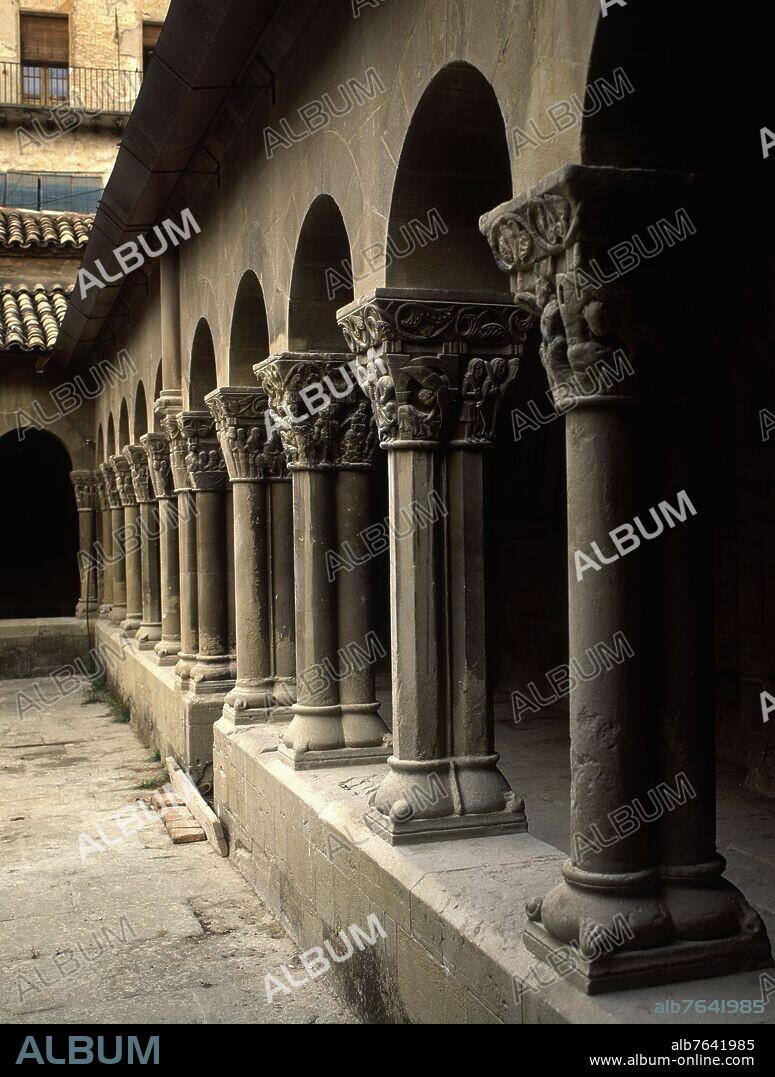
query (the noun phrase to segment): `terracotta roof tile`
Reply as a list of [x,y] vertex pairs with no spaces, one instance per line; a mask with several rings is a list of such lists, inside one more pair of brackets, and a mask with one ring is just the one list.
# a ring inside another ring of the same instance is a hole
[[39,284],[32,287],[9,285],[0,285],[0,350],[20,349],[24,351],[50,350],[56,341],[64,316],[71,288],[60,285],[44,286]]
[[64,213],[55,213],[27,210],[0,208],[0,248],[12,248],[23,249],[52,247],[61,249],[74,248],[82,248],[86,245],[94,218],[94,214]]

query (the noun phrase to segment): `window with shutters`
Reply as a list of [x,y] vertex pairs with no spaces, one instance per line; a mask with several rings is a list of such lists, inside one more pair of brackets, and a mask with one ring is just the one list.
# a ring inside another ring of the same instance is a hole
[[21,14],[20,21],[22,84],[23,103],[46,106],[59,105],[68,101],[69,81],[69,43],[68,18],[64,16]]
[[143,22],[143,72],[147,71],[150,62],[158,40],[162,28],[162,24]]

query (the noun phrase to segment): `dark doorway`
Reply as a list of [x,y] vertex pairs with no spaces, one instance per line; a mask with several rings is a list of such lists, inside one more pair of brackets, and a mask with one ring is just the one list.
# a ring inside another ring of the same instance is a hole
[[30,430],[21,442],[15,432],[0,438],[0,500],[5,508],[5,518],[0,534],[0,619],[73,616],[79,596],[77,513],[73,488],[69,476],[71,465],[69,455],[59,440],[46,432]]

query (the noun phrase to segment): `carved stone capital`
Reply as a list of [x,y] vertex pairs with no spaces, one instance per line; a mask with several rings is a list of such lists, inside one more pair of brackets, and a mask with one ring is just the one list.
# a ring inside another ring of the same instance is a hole
[[100,512],[105,512],[108,508],[108,503],[103,476],[100,469],[97,469],[94,474],[95,482],[95,491],[97,499],[97,506]]
[[147,454],[141,445],[131,445],[124,448],[124,456],[129,465],[136,500],[139,505],[152,503],[155,499],[150,479],[149,467]]
[[697,230],[689,210],[695,206],[695,177],[679,173],[570,166],[549,176],[533,189],[483,216],[479,227],[488,240],[499,268],[510,275],[516,304],[541,320],[541,355],[558,405],[642,396],[657,364],[655,355],[672,334],[663,322],[670,309],[669,290],[677,287],[684,302],[689,280],[685,267],[687,245]]
[[370,408],[362,393],[353,359],[345,354],[323,353],[282,353],[255,367],[255,373],[269,400],[271,425],[279,430],[290,470],[363,469],[372,467],[377,443],[376,430]]
[[119,510],[122,506],[117,487],[115,473],[111,463],[104,463],[100,465],[100,471],[102,475],[106,502],[105,506],[106,510]]
[[75,470],[69,474],[74,488],[77,508],[78,512],[89,512],[95,510],[97,503],[97,483],[92,472],[85,470]]
[[208,395],[205,401],[214,419],[217,434],[230,479],[234,481],[256,481],[285,478],[287,474],[286,460],[279,431],[267,415],[269,404],[266,394],[257,388],[230,387],[219,389]]
[[377,289],[371,298],[357,301],[339,312],[338,320],[349,349],[357,355],[365,355],[372,349],[379,351],[435,351],[445,345],[465,345],[474,350],[483,348],[494,351],[507,347],[525,345],[531,325],[530,319],[513,304],[505,303],[502,296],[460,297],[444,293],[424,293],[408,289]]
[[149,433],[142,436],[140,440],[143,449],[147,455],[149,474],[154,494],[157,499],[171,498],[174,494],[174,487],[172,470],[170,460],[170,449],[168,439],[164,434],[154,433]]
[[228,478],[226,467],[215,430],[214,420],[208,411],[181,412],[177,417],[178,426],[185,440],[185,455],[184,460],[188,478],[187,487],[197,492],[217,492],[226,490]]
[[116,484],[121,504],[124,508],[136,506],[137,502],[135,494],[130,466],[127,460],[124,456],[112,456],[111,463],[116,479]]
[[500,402],[507,387],[516,374],[534,320],[530,314],[499,297],[457,297],[443,293],[422,294],[405,290],[378,289],[369,299],[359,301],[340,312],[339,322],[349,346],[358,356],[360,380],[371,400],[381,443],[385,447],[423,444],[429,447],[445,442],[473,447],[492,444]]
[[186,439],[177,421],[179,412],[170,411],[164,414],[161,423],[168,444],[170,465],[174,492],[179,494],[191,489],[185,462],[186,452]]

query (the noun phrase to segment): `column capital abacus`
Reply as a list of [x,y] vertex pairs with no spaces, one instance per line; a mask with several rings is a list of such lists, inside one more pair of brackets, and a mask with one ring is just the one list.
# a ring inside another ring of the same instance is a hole
[[170,445],[166,435],[159,433],[147,433],[140,438],[141,445],[146,454],[148,462],[149,475],[155,497],[159,499],[170,499],[175,495],[172,469],[170,461]]
[[97,506],[97,481],[93,473],[87,470],[74,470],[69,474],[74,488],[77,508],[78,512],[92,512]]
[[500,401],[516,373],[534,320],[531,315],[500,296],[453,296],[448,293],[427,293],[402,289],[377,289],[370,298],[362,299],[339,312],[339,323],[349,347],[358,358],[359,378],[371,400],[381,443],[386,448],[432,448],[443,443],[472,449],[492,444]]
[[179,413],[177,419],[178,426],[185,440],[185,455],[184,459],[188,480],[188,487],[198,493],[226,491],[228,479],[226,467],[215,430],[214,419],[206,409]]
[[375,425],[369,406],[360,389],[351,356],[343,353],[280,353],[253,369],[269,400],[271,422],[280,433],[290,471],[311,470],[360,470],[373,468],[377,441]]
[[[567,410],[574,406],[636,401],[648,395],[650,378],[655,372],[654,353],[671,334],[659,331],[656,323],[670,306],[665,289],[680,287],[684,301],[688,287],[681,241],[697,231],[686,208],[695,201],[696,177],[689,174],[570,165],[546,177],[539,185],[484,215],[479,223],[501,271],[510,275],[516,304],[541,320],[541,355],[557,405]],[[615,376],[599,374],[614,364]],[[628,376],[620,378],[622,355]]]
[[106,509],[113,510],[117,510],[122,508],[120,497],[118,491],[115,472],[111,463],[106,462],[100,465],[100,471],[102,475],[105,493],[106,505]]
[[148,504],[155,500],[150,478],[148,458],[144,448],[140,445],[131,445],[124,448],[124,456],[129,466],[137,505]]
[[135,507],[137,504],[130,466],[124,455],[111,457],[111,463],[115,476],[117,489],[121,504],[123,508]]
[[255,387],[226,387],[215,390],[205,400],[215,423],[216,432],[231,482],[242,482],[284,479],[288,476],[286,460],[279,432],[268,415],[269,401],[265,393]]

